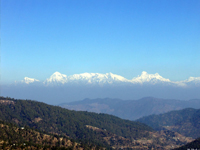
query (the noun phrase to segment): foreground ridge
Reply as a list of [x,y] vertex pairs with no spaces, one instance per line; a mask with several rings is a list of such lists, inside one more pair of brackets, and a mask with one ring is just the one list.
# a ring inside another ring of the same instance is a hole
[[[118,149],[122,148],[129,149],[152,149],[150,148],[159,149],[171,149],[173,145],[174,149],[175,148],[192,141],[193,139],[185,137],[177,133],[169,131],[162,131],[158,132],[153,130],[148,126],[144,124],[137,122],[125,120],[119,118],[111,115],[104,114],[100,114],[85,112],[80,112],[72,111],[55,106],[48,105],[44,103],[28,100],[17,100],[9,98],[0,97],[0,101],[4,101],[0,105],[0,118],[1,120],[15,124],[18,126],[26,127],[27,126],[31,128],[46,132],[47,133],[56,134],[60,136],[65,136],[76,140],[80,143],[86,143],[87,145],[91,145],[103,147],[109,149]],[[9,104],[8,101],[12,101]]]

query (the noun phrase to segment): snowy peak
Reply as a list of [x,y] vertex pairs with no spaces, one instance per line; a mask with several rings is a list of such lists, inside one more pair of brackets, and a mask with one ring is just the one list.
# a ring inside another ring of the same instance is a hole
[[51,78],[46,79],[44,82],[44,84],[48,84],[47,85],[52,83],[55,84],[61,84],[59,83],[63,84],[67,82],[67,76],[58,72],[53,73],[50,77]]
[[117,81],[126,82],[129,81],[125,78],[119,75],[118,75],[111,73],[106,73],[106,76],[111,79]]
[[32,78],[26,77],[20,82],[28,84],[36,82],[39,82],[39,80]]
[[115,81],[123,81],[128,80],[124,78],[124,77],[110,73],[103,74],[97,73],[83,73],[81,74],[75,74],[71,76],[68,77],[70,83],[70,81],[74,81],[78,82],[76,81],[84,82],[90,84],[107,83],[113,83]]
[[67,77],[67,76],[58,72],[53,73],[50,77],[52,79],[56,80],[60,80]]
[[153,74],[148,74],[147,72],[143,71],[141,75],[141,76],[136,77],[132,79],[132,82],[135,83],[142,83],[140,84],[147,82],[149,82],[155,84],[159,82],[170,82],[170,80],[168,79],[166,79],[161,76],[157,73]]
[[69,76],[69,80],[87,80],[93,78],[99,74],[97,73],[84,73],[80,74],[76,74]]
[[117,82],[117,83],[122,82],[126,82],[130,81],[121,76],[111,73],[102,74],[98,73],[88,73],[76,74],[69,76],[67,76],[58,72],[56,72],[49,77],[51,78],[46,79],[44,82],[45,85],[54,84],[59,84],[74,83],[79,84],[77,83],[84,84],[104,84],[106,83],[111,84]]
[[[147,72],[143,71],[140,76],[136,77],[131,80],[129,80],[119,75],[114,74],[110,72],[110,73],[103,74],[97,73],[88,73],[76,74],[68,76],[59,72],[54,73],[48,78],[43,82],[44,85],[53,85],[51,86],[58,85],[65,85],[69,84],[71,85],[75,84],[80,85],[93,85],[91,84],[98,85],[103,85],[110,84],[108,85],[115,84],[133,84],[131,85],[138,84],[147,84],[154,85],[159,84],[177,86],[185,87],[191,85],[200,86],[200,77],[191,77],[186,80],[182,81],[171,81],[168,79],[164,78],[157,73],[153,74],[148,74]],[[32,78],[25,77],[20,83],[24,83],[28,84],[38,82],[36,83],[41,83],[39,80]]]

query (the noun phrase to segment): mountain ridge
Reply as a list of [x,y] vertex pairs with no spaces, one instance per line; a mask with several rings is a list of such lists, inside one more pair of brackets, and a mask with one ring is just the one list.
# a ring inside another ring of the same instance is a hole
[[156,130],[160,130],[164,129],[180,133],[181,134],[188,137],[196,138],[200,137],[200,131],[199,133],[200,125],[200,109],[189,108],[185,108],[185,109],[171,111],[169,112],[157,115],[151,115],[144,117],[141,118],[136,121],[138,121],[142,123],[144,123],[150,126]]
[[140,76],[132,78],[131,80],[127,79],[122,76],[116,74],[110,73],[103,74],[99,73],[87,73],[76,74],[68,76],[64,74],[62,74],[57,71],[54,73],[48,78],[42,82],[36,79],[32,78],[25,77],[21,82],[22,83],[28,84],[35,83],[40,83],[47,86],[50,85],[56,85],[75,84],[88,84],[86,85],[95,84],[103,85],[106,84],[119,84],[121,83],[133,85],[136,84],[144,85],[142,84],[150,84],[154,85],[159,84],[164,84],[168,85],[185,87],[192,84],[197,86],[200,85],[200,77],[189,77],[188,79],[181,81],[171,81],[161,76],[157,73],[153,74],[149,74],[145,71],[142,72]]
[[82,111],[86,111],[100,113],[106,113],[114,115],[124,119],[134,120],[146,116],[154,114],[159,114],[168,112],[174,110],[178,110],[183,109],[189,107],[198,109],[199,107],[200,109],[200,100],[198,99],[184,100],[168,99],[164,99],[151,97],[146,97],[136,100],[128,100],[114,99],[108,98],[100,99],[102,98],[92,99],[86,99],[79,101],[64,103],[60,104],[60,106],[71,110]]

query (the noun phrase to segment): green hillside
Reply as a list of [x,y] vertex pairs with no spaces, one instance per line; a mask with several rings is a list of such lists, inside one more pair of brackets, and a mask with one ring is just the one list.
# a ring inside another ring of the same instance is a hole
[[[163,131],[157,132],[150,127],[142,123],[126,120],[121,119],[117,117],[111,115],[101,114],[86,112],[80,112],[72,111],[56,106],[48,105],[44,103],[28,100],[17,100],[9,98],[0,97],[0,120],[16,124],[18,126],[24,126],[38,130],[50,134],[66,137],[73,139],[78,143],[85,145],[90,147],[97,148],[103,147],[107,149],[136,149],[147,150],[152,148],[159,150],[165,149],[169,149],[181,146],[193,140],[182,135],[174,132]],[[10,136],[15,135],[13,132]]]
[[66,150],[70,150],[75,149],[73,150],[84,149],[104,149],[100,147],[95,145],[88,145],[80,143],[78,143],[66,137],[63,137],[56,135],[44,133],[37,131],[26,126],[27,127],[17,127],[19,126],[13,124],[0,121],[0,149],[29,149],[36,150],[41,149],[46,149],[51,150],[49,149]]
[[196,109],[189,108],[185,109],[176,111],[173,111],[166,113],[158,115],[153,115],[141,118],[136,121],[138,121],[146,124],[157,130],[164,129],[166,129],[177,132],[188,137],[191,137],[196,138],[200,137],[200,109]]
[[60,107],[48,105],[44,103],[28,100],[16,100],[8,98],[1,97],[0,114],[0,119],[9,122],[15,123],[21,126],[28,125],[26,126],[50,133],[56,133],[60,135],[67,136],[71,138],[83,141],[89,141],[92,143],[97,143],[103,145],[107,145],[106,141],[102,139],[100,135],[98,135],[90,129],[85,126],[87,125],[97,127],[101,129],[104,129],[110,132],[126,138],[133,139],[137,139],[148,136],[145,131],[152,131],[152,129],[146,125],[136,122],[121,119],[110,115],[85,112],[81,112],[71,111]]

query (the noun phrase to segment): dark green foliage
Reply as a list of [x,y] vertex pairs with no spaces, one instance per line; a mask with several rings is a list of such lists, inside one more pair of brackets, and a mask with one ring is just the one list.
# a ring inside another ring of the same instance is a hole
[[171,128],[171,130],[181,133],[181,134],[186,136],[195,138],[200,137],[200,109],[187,108],[187,109],[180,110],[176,111],[172,111],[164,114],[158,115],[153,115],[141,118],[136,121],[138,121],[142,123],[144,123],[150,126],[156,130],[164,129],[164,127],[171,126],[173,127],[176,126],[176,128]]
[[[15,100],[7,98],[7,100],[11,100],[15,102],[14,104],[0,104],[0,119],[10,122],[17,123],[20,127],[25,125],[30,127],[36,129],[50,133],[56,133],[60,135],[67,136],[74,139],[83,141],[89,145],[92,143],[101,145],[108,146],[102,138],[101,135],[86,127],[86,125],[90,125],[101,129],[105,129],[109,132],[131,139],[137,139],[142,137],[147,136],[145,131],[152,131],[152,129],[146,125],[138,122],[129,121],[127,120],[123,120],[117,117],[111,115],[91,113],[87,112],[81,112],[71,111],[60,107],[48,105],[44,103],[28,100]],[[6,98],[0,97],[1,100]]]
[[[75,144],[75,140],[71,140],[69,138],[56,135],[45,134],[42,132],[36,131],[32,129],[27,127],[23,129],[14,124],[9,123],[2,121],[0,121],[0,141],[3,141],[3,143],[0,143],[0,149],[10,149],[14,148],[19,149],[17,148],[26,149],[51,149],[61,150],[76,149],[81,148],[85,149],[88,147],[92,148],[99,147],[100,150],[102,147],[98,145],[94,145],[85,143],[84,147],[77,143],[76,148],[73,148]],[[67,145],[67,141],[69,140],[71,141],[72,145],[72,146]],[[62,140],[59,139],[63,138],[62,139]],[[42,138],[45,137],[47,138]]]

